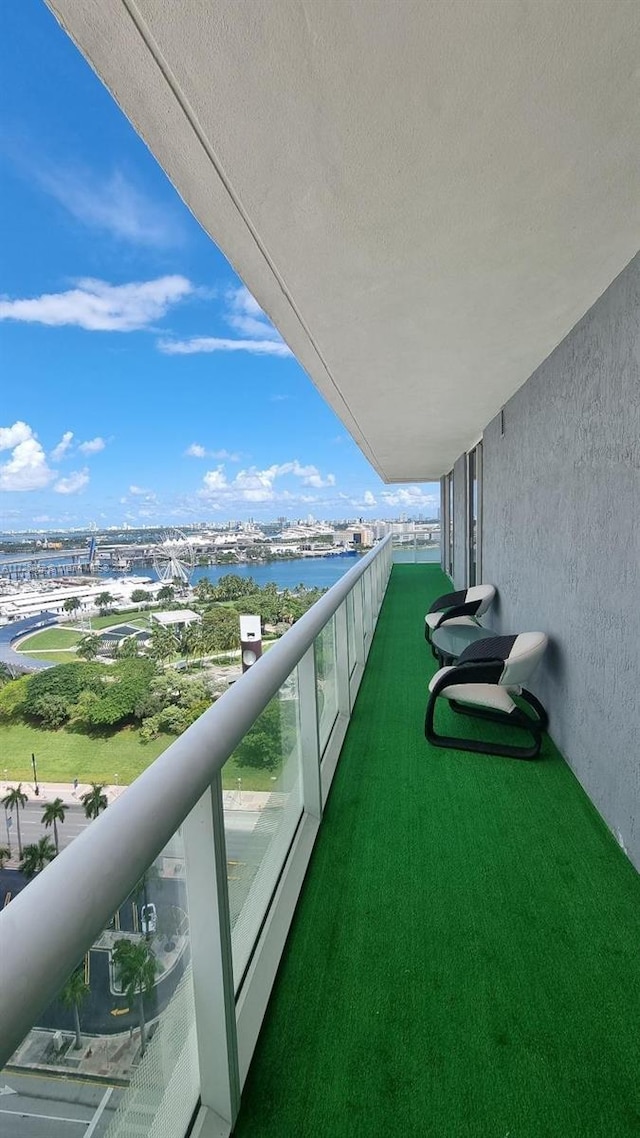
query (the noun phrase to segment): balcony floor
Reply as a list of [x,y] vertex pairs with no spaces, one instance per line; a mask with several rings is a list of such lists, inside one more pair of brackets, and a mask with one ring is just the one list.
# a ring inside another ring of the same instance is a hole
[[422,733],[427,681],[435,667],[423,639],[423,617],[431,599],[450,588],[447,578],[434,566],[395,566],[317,844],[247,1083],[236,1133],[241,1138],[294,1138],[395,1135],[473,1138],[616,1138],[640,1134],[640,881],[551,742],[544,743],[543,761],[532,763],[428,748]]

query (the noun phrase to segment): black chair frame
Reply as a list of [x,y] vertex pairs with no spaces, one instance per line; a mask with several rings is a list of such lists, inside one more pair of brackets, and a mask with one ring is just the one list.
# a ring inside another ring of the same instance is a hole
[[543,734],[548,725],[547,713],[540,701],[523,687],[517,695],[533,710],[534,717],[518,707],[509,713],[450,700],[449,704],[457,713],[491,722],[503,726],[522,729],[531,736],[532,742],[529,746],[518,747],[506,744],[487,742],[481,740],[441,735],[436,732],[434,724],[435,708],[438,697],[446,687],[467,684],[497,684],[504,669],[504,660],[484,660],[476,664],[470,661],[457,666],[454,676],[449,672],[442,676],[430,694],[425,717],[425,738],[434,746],[531,761],[539,756]]

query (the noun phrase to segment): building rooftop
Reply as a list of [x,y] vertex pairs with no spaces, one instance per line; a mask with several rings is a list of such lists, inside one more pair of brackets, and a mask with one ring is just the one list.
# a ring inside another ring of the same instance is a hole
[[200,615],[192,610],[185,609],[162,612],[155,612],[151,613],[152,619],[164,626],[170,626],[180,624],[187,624],[201,621]]

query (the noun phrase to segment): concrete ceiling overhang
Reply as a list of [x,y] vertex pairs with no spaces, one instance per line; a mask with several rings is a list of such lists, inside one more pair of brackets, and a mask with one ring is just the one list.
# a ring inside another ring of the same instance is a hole
[[426,480],[439,477],[587,310],[640,246],[640,4],[633,0],[214,0],[48,0],[52,8],[147,143],[189,207],[228,258],[384,481]]

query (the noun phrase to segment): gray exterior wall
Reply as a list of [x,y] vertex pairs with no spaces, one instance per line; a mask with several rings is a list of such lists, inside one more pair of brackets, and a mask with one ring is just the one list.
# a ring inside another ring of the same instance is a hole
[[500,631],[543,630],[551,637],[550,649],[532,686],[550,712],[550,732],[601,814],[635,863],[640,868],[640,254],[504,408],[504,434],[501,438],[499,416],[488,425],[484,435],[484,471],[483,578],[499,587],[499,602],[490,619]]
[[454,478],[454,584],[456,589],[466,588],[467,582],[467,496],[466,473],[466,455],[462,454],[456,462],[453,470]]

